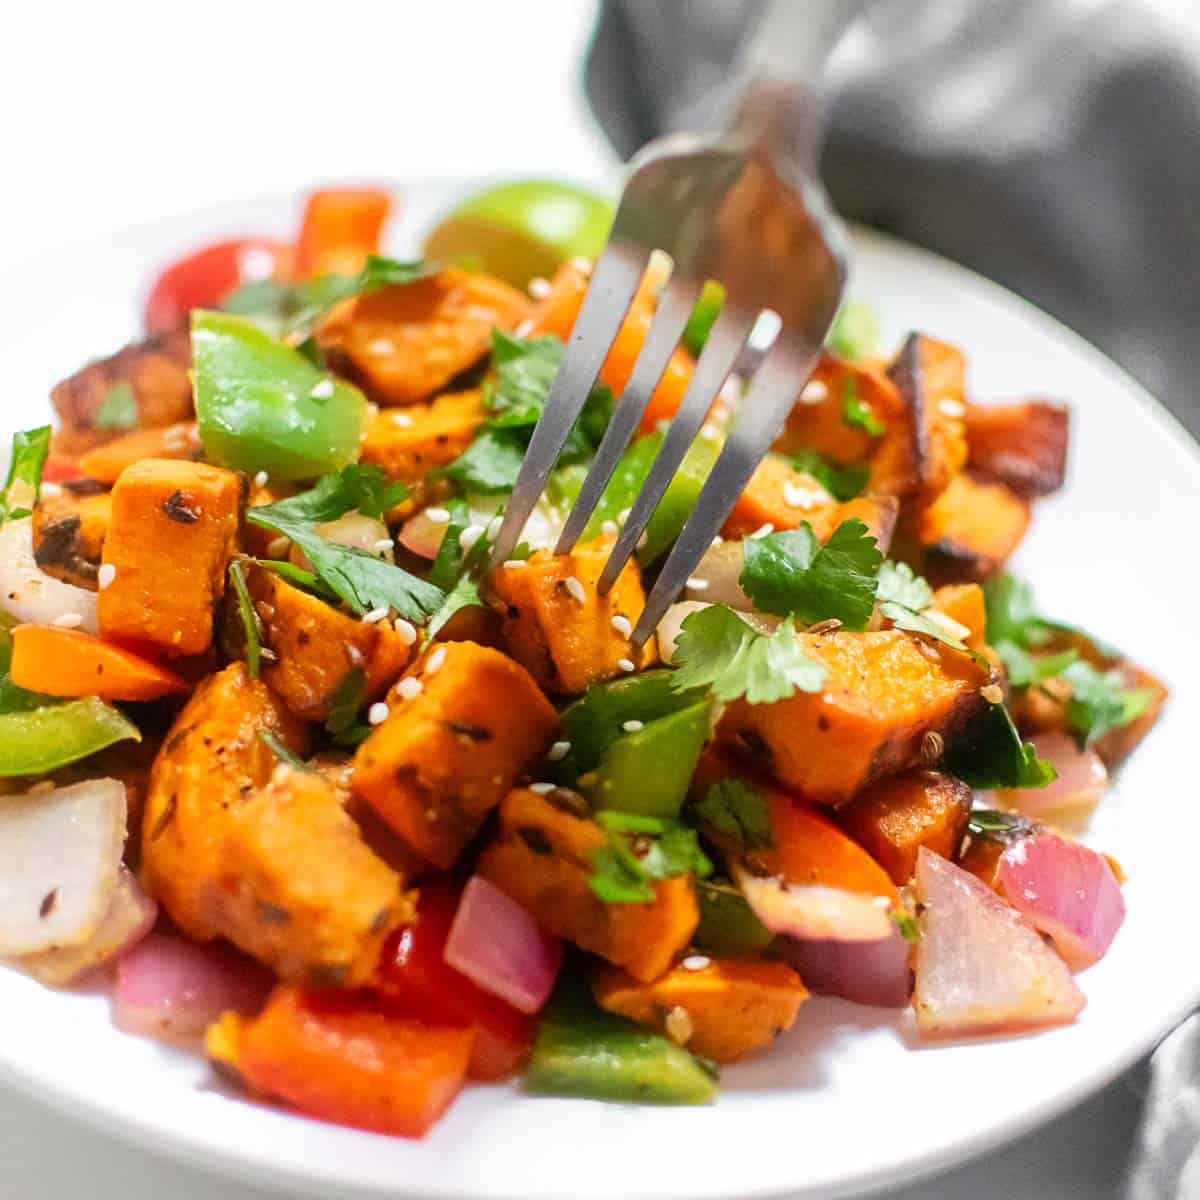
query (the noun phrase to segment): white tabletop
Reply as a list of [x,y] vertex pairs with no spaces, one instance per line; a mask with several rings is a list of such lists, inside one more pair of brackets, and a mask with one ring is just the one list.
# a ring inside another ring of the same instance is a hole
[[[438,0],[434,5],[346,0],[311,11],[302,2],[208,0],[200,7],[110,0],[101,6],[22,5],[5,19],[5,68],[0,74],[0,153],[6,184],[0,191],[0,279],[5,264],[67,241],[94,239],[120,226],[248,196],[299,190],[320,179],[423,178],[534,173],[601,180],[613,162],[579,95],[577,66],[592,20],[593,0]],[[7,1200],[262,1200],[267,1194],[207,1178],[75,1124],[23,1097],[0,1090],[0,1194]],[[1138,1113],[1144,1072],[1135,1071],[1080,1108],[1001,1152],[933,1181],[894,1194],[893,1200],[995,1200],[1016,1196],[1088,1200],[1115,1197]]]

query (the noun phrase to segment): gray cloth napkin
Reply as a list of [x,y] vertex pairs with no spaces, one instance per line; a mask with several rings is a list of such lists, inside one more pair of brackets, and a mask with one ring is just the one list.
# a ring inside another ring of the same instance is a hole
[[[821,173],[840,213],[931,248],[996,280],[1058,317],[1124,365],[1200,437],[1200,280],[1200,50],[1136,3],[1070,0],[876,0],[830,62],[831,123]],[[720,88],[739,43],[761,9],[761,0],[605,0],[589,55],[585,77],[592,108],[618,152],[626,156],[663,131],[694,127]]]
[[[970,266],[1041,306],[1101,348],[1156,394],[1195,435],[1200,437],[1200,218],[1200,51],[1138,4],[1091,0],[876,0],[829,63],[830,129],[821,172],[838,211]],[[586,86],[593,110],[616,149],[625,157],[662,132],[701,127],[728,77],[729,65],[762,7],[762,0],[605,0],[586,64]],[[1197,1015],[1165,1041],[1151,1060],[1151,1081],[1125,1179],[1113,1179],[1112,1195],[1129,1200],[1200,1200],[1200,1020]]]

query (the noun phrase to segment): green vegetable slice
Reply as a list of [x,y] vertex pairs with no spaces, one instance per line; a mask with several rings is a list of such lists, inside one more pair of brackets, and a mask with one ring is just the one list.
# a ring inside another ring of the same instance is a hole
[[93,696],[84,699],[22,711],[13,711],[0,714],[0,776],[6,777],[43,774],[88,757],[123,740],[141,741],[141,735],[136,726],[119,711]]

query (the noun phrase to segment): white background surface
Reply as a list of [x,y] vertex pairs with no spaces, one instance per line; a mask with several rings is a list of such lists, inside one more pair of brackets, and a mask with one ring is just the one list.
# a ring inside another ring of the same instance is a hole
[[[0,267],[70,241],[95,240],[114,228],[246,196],[300,189],[318,179],[542,173],[585,179],[602,179],[612,163],[577,91],[577,62],[592,20],[590,0],[439,0],[435,3],[342,1],[320,5],[208,0],[203,5],[111,3],[22,5],[5,14],[0,58]],[[0,1196],[5,1200],[258,1200],[266,1193],[238,1190],[111,1143],[24,1099],[0,1092]],[[987,1200],[1000,1196],[1090,1198],[1112,1195],[1137,1107],[1135,1073],[1080,1110],[1013,1148],[904,1197]],[[5,356],[22,352],[0,333]]]

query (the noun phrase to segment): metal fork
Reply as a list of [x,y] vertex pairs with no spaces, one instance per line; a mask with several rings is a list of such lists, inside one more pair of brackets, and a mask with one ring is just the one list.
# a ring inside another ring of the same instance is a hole
[[862,6],[857,0],[772,0],[739,68],[737,94],[723,133],[672,135],[650,144],[633,160],[607,245],[598,260],[546,406],[532,437],[493,550],[493,564],[510,556],[597,378],[654,250],[665,251],[672,263],[649,332],[554,551],[569,554],[586,526],[678,342],[705,280],[718,280],[725,289],[724,302],[650,472],[617,538],[597,586],[606,594],[633,552],[649,520],[756,327],[778,329],[742,399],[732,431],[649,595],[630,640],[638,648],[649,638],[699,562],[775,437],[813,368],[842,296],[847,271],[844,230],[826,202],[815,171],[823,123],[820,103],[811,84],[827,54]]

